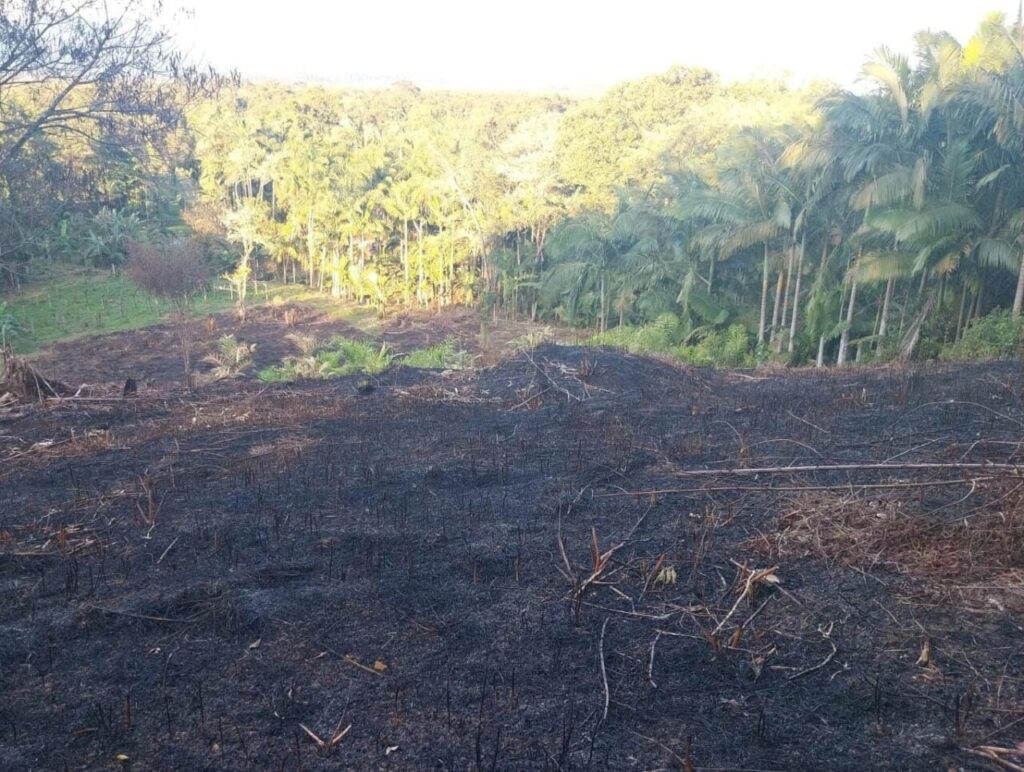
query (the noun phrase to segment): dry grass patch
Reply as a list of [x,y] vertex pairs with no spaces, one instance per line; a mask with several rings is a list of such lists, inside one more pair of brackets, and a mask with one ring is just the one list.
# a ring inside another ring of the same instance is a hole
[[1024,609],[1024,500],[1017,482],[980,484],[969,508],[957,502],[964,494],[950,494],[950,504],[925,504],[919,495],[894,495],[882,499],[830,492],[807,493],[790,499],[790,505],[779,518],[777,530],[756,540],[753,545],[774,558],[785,559],[813,557],[834,565],[849,566],[868,573],[882,569],[903,575],[930,599],[952,601],[971,610]]

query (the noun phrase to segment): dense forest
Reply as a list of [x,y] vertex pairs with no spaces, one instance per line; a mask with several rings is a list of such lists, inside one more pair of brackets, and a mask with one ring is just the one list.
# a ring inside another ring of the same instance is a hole
[[302,284],[336,298],[377,307],[475,305],[486,315],[562,323],[590,330],[596,341],[638,350],[673,352],[688,362],[743,365],[771,359],[793,363],[839,364],[970,352],[979,329],[998,343],[1015,342],[1024,295],[1024,27],[995,14],[965,43],[937,31],[919,34],[913,59],[881,48],[869,57],[855,91],[822,84],[800,89],[770,81],[728,83],[705,70],[681,67],[617,86],[596,98],[422,91],[409,82],[373,91],[242,81],[183,66],[170,38],[137,2],[117,17],[92,0],[68,11],[59,3],[21,0],[0,9],[0,274],[10,287],[31,279],[36,264],[81,264],[119,271],[133,244],[188,238],[197,242],[217,273],[241,290],[253,279]]

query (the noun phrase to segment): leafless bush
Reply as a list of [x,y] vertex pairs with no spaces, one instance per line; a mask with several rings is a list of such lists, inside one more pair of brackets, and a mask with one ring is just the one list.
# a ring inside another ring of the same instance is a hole
[[152,295],[170,300],[176,304],[187,304],[192,296],[207,286],[209,281],[209,271],[203,259],[199,245],[193,240],[181,239],[158,245],[145,242],[131,242],[128,246],[127,275],[132,282]]
[[189,316],[189,306],[194,295],[206,287],[209,282],[209,271],[198,242],[187,239],[181,239],[159,244],[140,242],[128,243],[127,275],[132,282],[153,296],[168,300],[175,306],[175,320],[181,349],[186,384],[191,386],[193,331]]

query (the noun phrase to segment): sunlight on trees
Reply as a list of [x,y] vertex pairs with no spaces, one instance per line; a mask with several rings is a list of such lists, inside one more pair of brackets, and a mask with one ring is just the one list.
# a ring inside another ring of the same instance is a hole
[[118,270],[131,244],[194,233],[212,267],[231,286],[243,319],[253,279],[302,284],[336,299],[375,307],[477,305],[489,316],[559,321],[600,332],[640,329],[671,313],[689,346],[739,326],[746,331],[751,357],[822,364],[935,355],[960,340],[974,321],[997,309],[1024,312],[1024,118],[1024,52],[1020,26],[994,14],[963,44],[943,33],[920,33],[913,60],[879,48],[863,67],[864,88],[854,94],[820,85],[797,89],[766,80],[726,85],[707,70],[684,67],[621,84],[598,98],[426,92],[401,84],[377,92],[236,82],[186,68],[145,3],[126,2],[121,10],[89,0],[74,12],[57,3],[21,1],[5,6],[0,78],[0,278],[16,286],[37,261],[70,262]]

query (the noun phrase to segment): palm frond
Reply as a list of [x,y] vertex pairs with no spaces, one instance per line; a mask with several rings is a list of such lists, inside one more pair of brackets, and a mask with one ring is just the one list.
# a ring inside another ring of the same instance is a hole
[[862,255],[856,262],[853,268],[854,274],[858,282],[875,283],[886,281],[892,278],[901,278],[911,274],[912,264],[908,253],[894,252],[873,252]]
[[896,210],[872,213],[865,220],[865,224],[872,228],[891,234],[898,243],[933,241],[953,232],[964,233],[980,227],[982,221],[974,209],[959,203],[942,203],[924,209]]
[[885,207],[894,205],[911,197],[914,189],[913,171],[905,167],[900,167],[865,184],[851,196],[850,205],[854,210],[863,210],[874,207]]
[[980,263],[984,265],[1002,267],[1015,272],[1019,265],[1021,257],[1019,252],[1009,241],[1004,239],[985,238],[979,240],[975,246],[974,253]]

